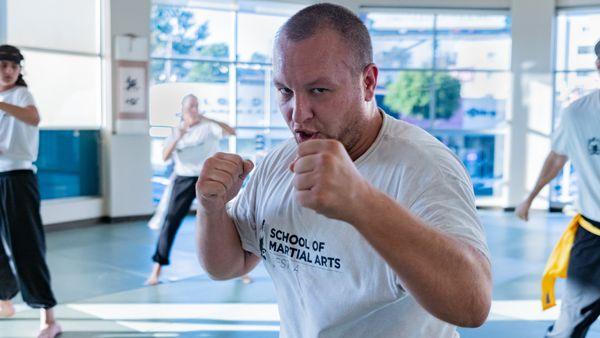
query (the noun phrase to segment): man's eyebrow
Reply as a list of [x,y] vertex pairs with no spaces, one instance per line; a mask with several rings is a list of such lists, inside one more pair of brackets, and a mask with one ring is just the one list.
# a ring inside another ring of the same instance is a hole
[[320,77],[313,81],[310,81],[312,82],[306,84],[307,87],[309,87],[313,86],[317,84],[332,84],[334,83],[327,78],[325,77]]

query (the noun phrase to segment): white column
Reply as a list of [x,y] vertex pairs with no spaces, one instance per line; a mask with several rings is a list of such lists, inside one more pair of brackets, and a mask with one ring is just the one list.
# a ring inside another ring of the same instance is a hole
[[[555,4],[554,0],[512,0],[511,8],[512,22],[512,66],[513,80],[512,115],[510,122],[508,161],[505,166],[505,178],[507,185],[505,207],[515,207],[532,188],[549,149],[549,135],[551,131],[553,88],[553,35]],[[547,207],[547,190],[546,190],[534,205],[538,207]]]
[[117,93],[117,69],[114,54],[115,37],[119,35],[132,34],[150,39],[150,14],[151,4],[150,0],[108,0],[109,34],[106,38],[110,40],[110,60],[107,70],[109,74],[107,78],[110,84],[107,112],[104,136],[103,154],[105,174],[104,181],[106,204],[106,214],[110,217],[120,217],[152,214],[152,186],[151,182],[152,172],[150,156],[150,144],[151,140],[148,134],[142,135],[120,135],[114,134],[114,123],[118,109],[116,97]]

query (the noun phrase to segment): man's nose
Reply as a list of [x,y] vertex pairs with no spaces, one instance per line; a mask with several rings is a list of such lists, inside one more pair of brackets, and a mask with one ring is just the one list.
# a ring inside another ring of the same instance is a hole
[[310,104],[306,97],[299,95],[295,95],[294,102],[292,114],[292,121],[300,124],[308,120],[313,117],[313,116]]

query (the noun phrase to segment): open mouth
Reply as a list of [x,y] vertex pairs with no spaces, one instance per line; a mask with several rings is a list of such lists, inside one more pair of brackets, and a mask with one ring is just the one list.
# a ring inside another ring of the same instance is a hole
[[319,133],[317,132],[304,131],[300,130],[296,130],[295,133],[297,139],[299,143],[313,139],[318,139],[319,137]]

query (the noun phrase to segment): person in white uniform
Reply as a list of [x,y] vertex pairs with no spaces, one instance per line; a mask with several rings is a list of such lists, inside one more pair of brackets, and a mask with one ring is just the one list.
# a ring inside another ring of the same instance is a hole
[[170,252],[177,233],[185,216],[189,211],[195,196],[194,185],[205,160],[219,150],[219,143],[223,135],[235,135],[235,130],[223,122],[213,120],[199,113],[199,103],[196,96],[189,94],[182,99],[182,120],[179,127],[173,130],[171,136],[166,139],[163,151],[163,159],[166,161],[172,158],[174,162],[174,172],[175,176],[172,186],[168,206],[164,218],[155,252],[151,259],[155,262],[146,284],[153,285],[158,283],[163,266],[170,264]]
[[211,277],[218,280],[230,279],[249,272],[262,260],[272,279],[276,290],[281,321],[281,337],[315,338],[338,337],[361,337],[447,338],[458,337],[456,326],[479,327],[487,318],[491,304],[491,271],[484,231],[476,212],[472,185],[463,165],[447,147],[418,127],[393,119],[378,108],[375,99],[378,69],[373,62],[372,47],[368,31],[360,19],[348,9],[337,5],[322,3],[305,8],[290,18],[279,30],[274,47],[273,81],[278,93],[279,107],[294,137],[270,152],[257,168],[241,192],[242,182],[254,168],[253,163],[234,154],[219,153],[206,160],[196,186],[199,205],[196,241],[199,260]]
[[[580,338],[586,335],[589,328],[600,314],[600,236],[588,230],[600,229],[600,89],[597,89],[573,102],[563,111],[559,125],[552,135],[551,151],[548,155],[534,188],[527,198],[516,209],[516,215],[527,222],[532,202],[546,184],[550,183],[560,172],[566,162],[570,159],[576,171],[578,192],[577,207],[581,216],[592,228],[577,227],[573,244],[570,250],[566,281],[559,318],[548,330],[547,338]],[[600,72],[600,40],[595,45],[595,66]]]
[[[56,321],[53,309],[57,304],[51,288],[50,274],[45,259],[45,236],[40,213],[40,197],[35,167],[32,163],[37,160],[40,116],[33,98],[21,73],[21,63],[24,59],[20,51],[15,46],[4,45],[0,47],[0,317],[10,317],[15,313],[11,300],[20,290],[23,299],[30,307],[39,308],[41,312],[41,326],[38,338],[53,338],[61,332],[61,327]],[[11,270],[10,256],[15,269]]]

